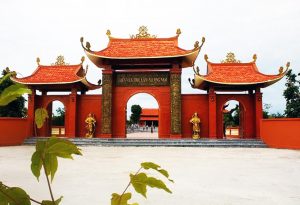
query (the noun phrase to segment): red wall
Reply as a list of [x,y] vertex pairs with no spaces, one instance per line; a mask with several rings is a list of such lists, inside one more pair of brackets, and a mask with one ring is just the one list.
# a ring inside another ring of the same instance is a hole
[[282,118],[278,119],[265,119],[261,120],[261,126],[260,135],[262,139],[269,147],[276,148],[300,149],[300,118]]
[[77,137],[85,137],[86,132],[87,133],[85,120],[87,117],[89,113],[93,113],[95,115],[96,121],[96,126],[95,137],[100,137],[101,127],[101,115],[102,111],[101,110],[102,100],[102,96],[100,95],[79,95],[77,101],[77,116],[76,129]]
[[201,137],[208,138],[208,95],[204,94],[201,95],[197,94],[182,94],[182,98],[181,96],[182,102],[182,137],[185,138],[192,138],[192,124],[189,122],[195,112],[197,112],[199,117],[201,121],[200,129],[201,129],[200,133]]
[[14,145],[18,145],[22,144],[27,135],[28,122],[26,118],[15,118],[5,117],[1,117],[0,120],[0,146]]
[[112,100],[113,98],[112,107],[112,133],[113,137],[124,138],[126,137],[126,118],[125,113],[127,105],[128,100],[134,95],[140,93],[146,93],[151,95],[157,100],[159,107],[159,127],[158,134],[160,138],[169,138],[170,136],[170,86],[162,86],[158,87],[113,87],[113,93]]

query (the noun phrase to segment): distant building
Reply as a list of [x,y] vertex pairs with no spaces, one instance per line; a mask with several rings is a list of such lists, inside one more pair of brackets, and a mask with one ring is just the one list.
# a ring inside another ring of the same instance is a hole
[[159,110],[157,109],[142,108],[142,112],[140,118],[139,125],[142,126],[146,126],[146,125],[150,127],[153,123],[153,126],[158,127],[159,115],[158,117],[159,113]]

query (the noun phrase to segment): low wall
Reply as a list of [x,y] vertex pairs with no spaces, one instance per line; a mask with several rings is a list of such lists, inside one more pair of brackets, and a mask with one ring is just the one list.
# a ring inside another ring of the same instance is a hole
[[0,146],[15,145],[21,145],[27,136],[28,122],[26,118],[15,118],[5,117],[1,117],[0,120]]
[[269,147],[274,148],[300,149],[300,118],[279,118],[275,119],[265,119],[261,120],[261,126],[260,135],[262,139]]

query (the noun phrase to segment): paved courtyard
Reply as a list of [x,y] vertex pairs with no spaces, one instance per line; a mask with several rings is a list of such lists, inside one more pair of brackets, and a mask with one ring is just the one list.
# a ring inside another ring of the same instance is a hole
[[[74,161],[61,159],[59,163],[59,169],[53,183],[54,197],[64,196],[62,205],[110,205],[110,196],[112,192],[122,193],[128,182],[130,172],[135,172],[139,167],[139,163],[145,161],[152,161],[157,163],[168,170],[175,183],[168,185],[174,194],[169,194],[159,190],[148,189],[148,200],[146,200],[134,193],[132,202],[137,202],[141,205],[237,205],[244,204],[281,205],[300,204],[300,151],[275,149],[215,148],[202,148],[130,147],[126,148],[108,147],[82,147],[83,156],[76,156]],[[43,174],[40,178],[40,184],[32,175],[30,169],[30,159],[35,147],[29,146],[19,146],[17,147],[0,147],[0,181],[11,186],[22,186],[33,198],[42,199],[50,199]]]

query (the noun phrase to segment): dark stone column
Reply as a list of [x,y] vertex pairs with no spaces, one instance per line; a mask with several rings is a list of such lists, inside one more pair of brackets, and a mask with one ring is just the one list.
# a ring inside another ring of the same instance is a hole
[[255,138],[260,138],[260,123],[263,118],[263,111],[262,98],[262,94],[260,90],[260,88],[256,88],[254,96],[255,96],[255,100],[254,104],[255,110],[255,121],[256,129]]
[[103,70],[102,75],[102,104],[101,127],[101,137],[104,138],[111,138],[112,136],[112,75],[113,73],[111,69],[106,69],[108,70]]
[[170,138],[181,138],[181,111],[181,68],[177,65],[173,65],[173,67],[170,72],[170,86],[171,106],[171,129]]

